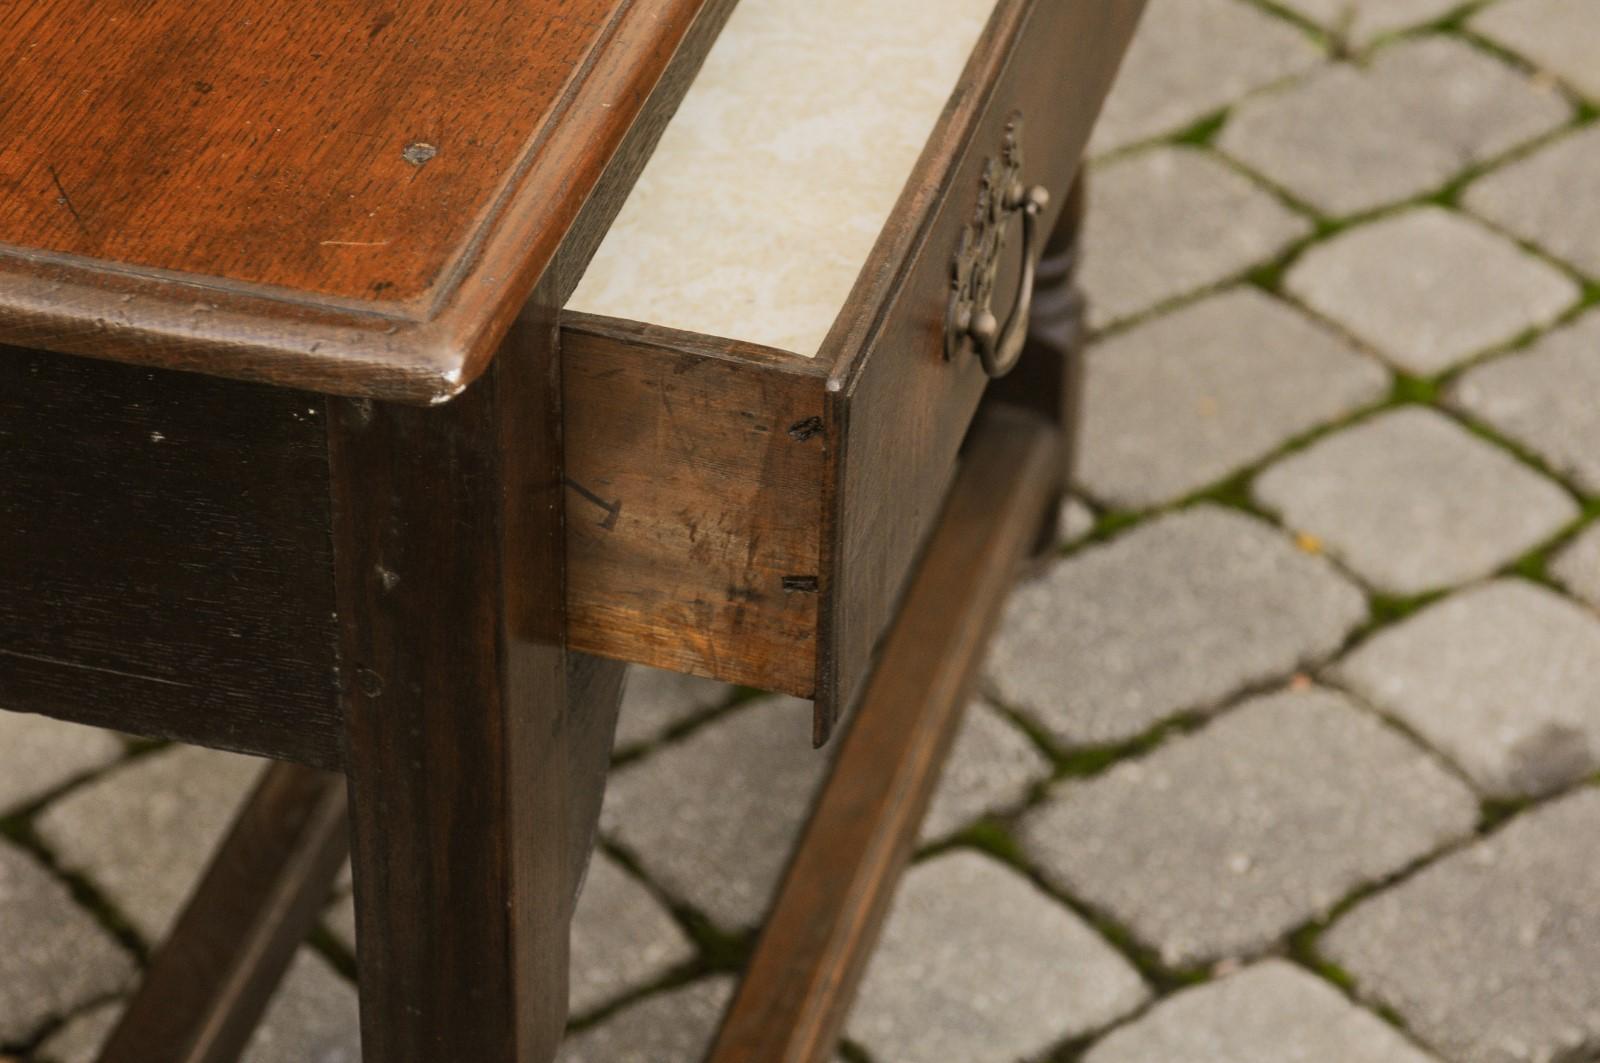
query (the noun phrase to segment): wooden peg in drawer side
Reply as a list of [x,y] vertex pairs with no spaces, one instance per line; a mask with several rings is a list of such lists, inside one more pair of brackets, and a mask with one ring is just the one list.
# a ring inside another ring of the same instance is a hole
[[[569,614],[574,648],[816,699],[819,739],[857,694],[954,475],[957,453],[989,379],[973,353],[947,359],[945,342],[953,263],[990,168],[1020,127],[1023,180],[1050,190],[1053,201],[1038,223],[1050,233],[1066,204],[1088,136],[1143,7],[1143,0],[999,0],[839,315],[814,357],[632,321],[567,312],[563,329],[569,520]],[[1013,222],[997,277],[995,313],[1009,312],[1022,275],[1020,226]],[[1062,382],[1060,374],[1023,367],[1023,377]],[[684,239],[715,240],[715,231]]]

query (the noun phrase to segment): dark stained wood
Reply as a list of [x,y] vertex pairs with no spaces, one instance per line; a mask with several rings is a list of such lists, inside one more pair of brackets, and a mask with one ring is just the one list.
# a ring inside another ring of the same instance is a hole
[[[897,608],[901,588],[949,485],[954,455],[987,380],[976,360],[953,366],[943,357],[944,327],[952,257],[975,204],[984,165],[1003,143],[1005,125],[1017,114],[1023,121],[1024,180],[1050,188],[1056,202],[1047,225],[1058,215],[1091,130],[1141,12],[1144,0],[1003,0],[943,117],[823,350],[833,353],[829,385],[830,421],[841,426],[841,452],[825,513],[823,586],[829,588],[819,632],[818,725],[824,734],[832,714],[851,703],[867,672],[877,640]],[[1013,234],[998,291],[1014,291],[1020,266],[1020,234]]]
[[[728,0],[458,0],[432,5],[376,5],[327,0],[200,5],[45,0],[0,10],[0,249],[0,341],[335,393],[433,403],[457,394],[479,375],[642,115],[636,154],[675,104],[731,6]],[[627,190],[613,174],[608,196]]]
[[833,445],[824,424],[823,378],[810,361],[765,349],[703,343],[692,335],[579,315],[565,315],[562,337],[568,462],[569,639],[576,649],[810,697],[815,673],[822,485]]
[[1037,416],[1000,407],[973,429],[976,436],[843,743],[710,1058],[711,1063],[823,1063],[833,1058],[838,1032],[915,838],[1006,593],[1058,483],[1059,432]]
[[553,298],[536,295],[489,372],[454,403],[431,410],[353,400],[333,401],[331,439],[340,612],[343,626],[345,691],[364,1057],[372,1063],[436,1063],[445,1060],[545,1063],[554,1056],[565,1021],[568,922],[574,885],[572,806],[598,799],[574,791],[597,780],[573,778],[582,727],[569,707],[563,625],[560,381]]
[[317,919],[349,846],[344,781],[340,776],[294,765],[270,765],[213,859],[99,1057],[101,1063],[236,1063],[295,951]]
[[0,705],[138,733],[336,768],[340,765],[340,719],[336,698],[336,629],[323,400],[279,389],[0,347]]

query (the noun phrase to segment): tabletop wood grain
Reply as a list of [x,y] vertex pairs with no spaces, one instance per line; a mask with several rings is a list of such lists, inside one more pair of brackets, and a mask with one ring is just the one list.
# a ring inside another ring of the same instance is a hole
[[336,392],[426,402],[451,397],[477,375],[557,251],[626,134],[675,59],[697,66],[699,57],[676,55],[694,25],[705,0],[246,0],[225,4],[146,0],[33,0],[0,6],[0,337],[15,344]]

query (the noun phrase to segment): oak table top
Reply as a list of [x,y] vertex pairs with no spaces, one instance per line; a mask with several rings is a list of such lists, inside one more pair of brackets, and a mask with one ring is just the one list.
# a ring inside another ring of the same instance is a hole
[[337,393],[418,402],[446,401],[476,378],[551,261],[706,0],[470,0],[417,4],[314,0],[245,0],[224,4],[105,0],[43,0],[0,7],[0,342]]

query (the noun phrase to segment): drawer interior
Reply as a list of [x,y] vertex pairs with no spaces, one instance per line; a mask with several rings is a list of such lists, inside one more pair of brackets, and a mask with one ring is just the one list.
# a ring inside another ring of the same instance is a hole
[[740,0],[569,302],[567,309],[765,347],[810,359],[834,360],[838,351],[823,347],[949,101],[995,6],[995,0]]

